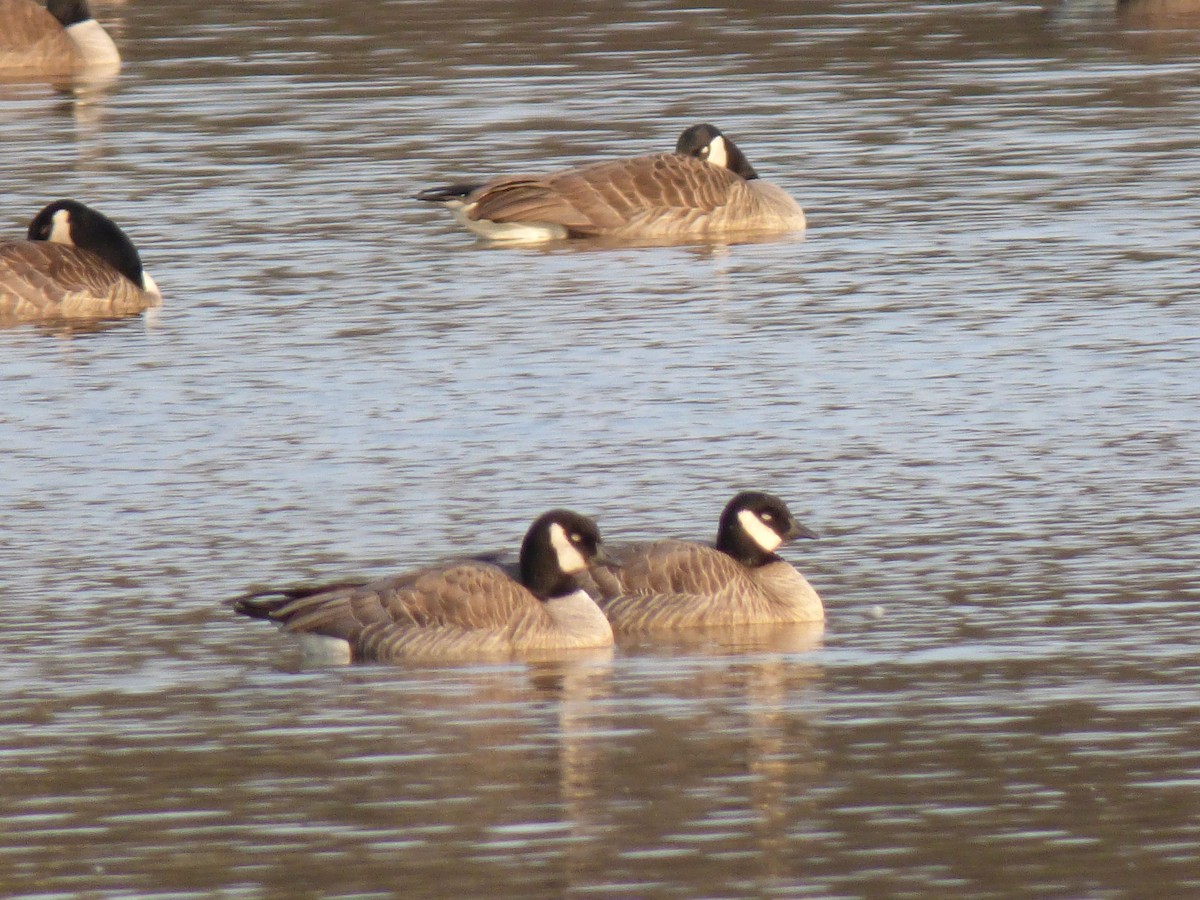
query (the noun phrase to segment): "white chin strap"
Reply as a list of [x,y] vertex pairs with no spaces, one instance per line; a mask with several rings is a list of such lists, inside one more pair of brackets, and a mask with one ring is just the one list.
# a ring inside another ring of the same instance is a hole
[[752,512],[748,510],[740,510],[737,516],[739,523],[743,529],[762,550],[767,553],[772,553],[781,545],[782,539],[780,535],[764,523]]
[[58,209],[51,218],[51,230],[47,240],[52,242],[70,245],[74,244],[70,234],[70,219],[69,212],[65,209]]
[[724,136],[718,136],[709,144],[709,153],[706,160],[711,164],[724,168],[728,166],[728,153]]
[[550,542],[556,553],[560,570],[566,574],[574,574],[586,570],[587,564],[582,554],[571,542],[562,526],[557,523],[552,523],[550,527]]

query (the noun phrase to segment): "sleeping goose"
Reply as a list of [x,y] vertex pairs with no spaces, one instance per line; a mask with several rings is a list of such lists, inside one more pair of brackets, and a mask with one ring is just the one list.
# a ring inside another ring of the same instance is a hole
[[580,588],[577,577],[603,557],[599,530],[590,518],[559,508],[541,515],[530,527],[520,548],[519,581],[497,565],[471,559],[428,567],[370,582],[348,582],[324,587],[288,589],[247,594],[230,601],[236,613],[273,620],[305,642],[307,655],[328,660],[394,662],[409,659],[508,658],[530,652],[611,646],[613,639],[611,626],[590,596]]
[[125,233],[106,216],[77,201],[62,199],[48,205],[32,219],[26,239],[0,243],[0,320],[19,321],[48,318],[103,318],[134,314],[161,303],[161,294],[155,282],[143,268],[138,251]]
[[106,31],[92,16],[85,0],[48,0],[45,7],[33,0],[0,0],[0,70],[22,70],[44,75],[62,75],[80,71],[95,72],[99,70],[114,72],[120,68],[121,60],[116,46]]
[[534,242],[566,238],[667,239],[708,238],[739,234],[773,234],[804,231],[805,219],[801,206],[779,187],[761,180],[740,149],[713,124],[689,126],[680,136],[674,153],[660,153],[582,166],[542,175],[502,176],[483,183],[462,183],[420,191],[414,199],[442,204],[468,229],[489,241]]
[[741,492],[728,503],[721,514],[715,546],[678,540],[666,540],[606,548],[621,568],[598,566],[592,570],[593,591],[615,630],[629,632],[663,630],[701,626],[811,622],[824,620],[823,602],[802,574],[774,552],[785,542],[798,537],[816,538],[815,533],[798,523],[782,500],[762,492]]

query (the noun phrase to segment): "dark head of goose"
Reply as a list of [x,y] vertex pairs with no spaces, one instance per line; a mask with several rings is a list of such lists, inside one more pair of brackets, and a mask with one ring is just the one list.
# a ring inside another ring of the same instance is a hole
[[63,199],[47,205],[31,221],[27,236],[30,241],[45,241],[70,245],[93,252],[139,287],[146,287],[143,266],[137,249],[122,229],[106,216],[78,201]]
[[725,136],[717,127],[710,124],[700,124],[685,129],[678,140],[675,153],[687,156],[692,156],[718,166],[726,168],[747,180],[758,179],[758,174],[734,142]]
[[817,534],[799,523],[782,500],[764,492],[747,491],[738,494],[728,503],[722,513],[718,527],[717,548],[748,567],[757,567],[776,560],[775,550],[783,544],[797,538],[816,538]]
[[521,581],[536,596],[545,599],[563,596],[579,589],[576,577],[596,562],[611,562],[602,550],[600,532],[595,522],[586,516],[564,509],[555,509],[540,516],[530,527],[522,543],[520,554]]

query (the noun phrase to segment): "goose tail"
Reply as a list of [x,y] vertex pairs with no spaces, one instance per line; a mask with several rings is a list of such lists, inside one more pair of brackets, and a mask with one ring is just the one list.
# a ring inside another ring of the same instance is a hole
[[483,185],[475,183],[457,183],[423,190],[414,195],[413,199],[424,202],[443,203],[461,202],[473,192]]
[[304,585],[291,587],[256,590],[231,598],[225,602],[235,613],[258,619],[277,619],[277,613],[293,602],[316,594],[346,588],[360,587],[366,583],[366,579],[354,579],[334,584]]

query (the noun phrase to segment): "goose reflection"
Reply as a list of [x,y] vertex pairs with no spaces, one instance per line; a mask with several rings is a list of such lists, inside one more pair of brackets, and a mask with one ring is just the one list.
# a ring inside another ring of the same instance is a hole
[[821,646],[823,623],[696,631],[619,644],[625,664],[614,681],[610,703],[596,701],[565,718],[574,737],[560,777],[572,836],[564,881],[577,889],[667,883],[723,885],[730,876],[728,859],[737,858],[738,880],[768,887],[795,871],[799,861],[790,842],[798,821],[813,804],[806,797],[825,769],[806,697],[821,682],[822,668],[809,654]]

